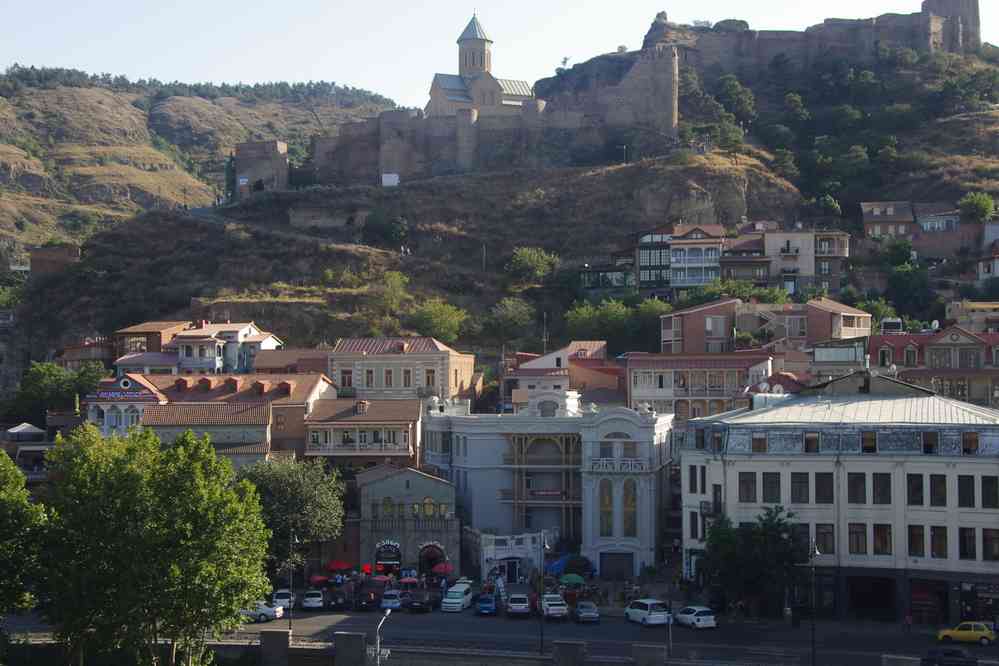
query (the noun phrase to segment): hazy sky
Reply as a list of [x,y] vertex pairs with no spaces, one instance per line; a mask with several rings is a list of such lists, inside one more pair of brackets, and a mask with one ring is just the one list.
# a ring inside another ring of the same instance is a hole
[[[457,38],[475,9],[492,41],[494,74],[533,81],[551,74],[564,56],[573,64],[624,45],[637,49],[656,12],[665,9],[673,22],[742,18],[758,29],[800,29],[829,17],[856,18],[891,12],[918,12],[921,0],[840,0],[828,3],[811,0],[760,0],[751,3],[733,0],[512,0],[474,4],[454,1],[288,0],[281,2],[210,0],[91,0],[82,3],[65,0],[0,0],[0,69],[12,64],[60,66],[163,80],[233,82],[329,80],[377,91],[407,106],[424,106],[433,72],[457,72]],[[999,0],[981,0],[984,38],[999,42]]]

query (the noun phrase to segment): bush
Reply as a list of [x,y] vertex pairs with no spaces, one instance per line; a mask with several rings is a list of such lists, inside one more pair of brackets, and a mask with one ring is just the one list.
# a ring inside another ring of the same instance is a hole
[[493,334],[500,339],[524,337],[533,327],[536,314],[533,306],[523,299],[514,297],[507,297],[498,302],[491,310],[491,319],[493,326]]
[[541,282],[558,268],[560,260],[557,255],[536,247],[519,247],[514,250],[513,256],[505,269],[515,278],[525,282]]
[[451,343],[457,340],[463,324],[469,315],[465,311],[440,299],[431,299],[418,306],[411,317],[411,326],[422,335],[433,337],[445,343]]
[[960,200],[959,205],[961,216],[965,221],[980,224],[991,220],[995,215],[995,203],[991,196],[983,192],[969,192]]

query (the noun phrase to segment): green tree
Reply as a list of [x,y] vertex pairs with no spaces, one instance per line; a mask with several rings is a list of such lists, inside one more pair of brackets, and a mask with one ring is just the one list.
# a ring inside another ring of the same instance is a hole
[[679,304],[680,309],[686,308],[724,298],[738,298],[744,301],[756,300],[763,303],[785,304],[790,302],[790,296],[786,291],[780,288],[764,288],[755,286],[752,282],[736,280],[719,280],[712,283],[690,291],[687,298]]
[[388,271],[383,274],[379,285],[374,292],[374,305],[378,313],[382,315],[397,316],[404,303],[411,297],[406,290],[410,279],[399,271]]
[[816,205],[819,211],[823,214],[838,217],[842,217],[842,210],[838,201],[831,194],[825,194],[817,200]]
[[983,192],[968,192],[959,202],[959,206],[962,219],[968,222],[977,223],[981,224],[990,220],[995,216],[995,202],[991,196]]
[[790,92],[785,95],[783,109],[785,121],[789,126],[799,128],[803,127],[805,123],[811,120],[811,115],[805,105],[801,95],[797,93]]
[[882,297],[877,299],[869,299],[856,304],[857,308],[872,315],[872,330],[876,330],[880,328],[880,324],[883,319],[894,318],[898,316],[895,308]]
[[397,249],[406,242],[409,236],[409,222],[405,217],[399,216],[392,217],[379,213],[372,213],[365,221],[363,229],[363,237],[366,244],[392,247]]
[[33,362],[24,376],[7,413],[8,420],[26,421],[44,428],[47,409],[72,409],[77,398],[92,392],[107,372],[100,363],[87,363],[77,371],[68,370],[49,362]]
[[93,426],[85,426],[57,445],[48,456],[53,480],[49,491],[48,518],[41,543],[47,559],[39,581],[50,602],[44,611],[70,649],[72,663],[82,660],[84,654],[120,650],[145,663],[156,663],[161,638],[174,644],[170,662],[175,663],[179,649],[192,660],[202,658],[205,639],[236,627],[240,621],[239,612],[270,590],[263,572],[268,536],[256,491],[249,482],[236,482],[230,463],[217,457],[209,441],[188,433],[163,446],[150,431],[134,431],[125,438],[103,438]]
[[516,247],[506,269],[514,278],[523,282],[542,282],[558,268],[560,261],[558,255],[547,252],[541,248],[535,247]]
[[669,303],[656,299],[646,299],[634,309],[637,322],[636,339],[632,347],[637,351],[645,351],[657,353],[661,350],[662,331],[661,324],[661,317],[670,313],[674,310]]
[[504,339],[511,339],[524,337],[531,334],[534,325],[536,314],[534,306],[523,299],[515,297],[506,297],[495,304],[491,310],[490,316],[494,332],[497,337]]
[[800,177],[800,171],[795,162],[794,154],[789,150],[779,149],[774,152],[773,168],[777,174],[789,181],[793,181]]
[[422,335],[431,336],[445,343],[451,343],[457,340],[468,315],[465,311],[440,299],[429,299],[416,308],[411,317],[411,325]]
[[884,260],[889,266],[896,267],[907,263],[911,261],[911,255],[913,248],[912,243],[904,238],[891,241],[884,246],[882,250],[882,256]]
[[718,127],[718,144],[721,149],[732,154],[739,152],[743,148],[745,136],[743,129],[732,122],[724,121]]
[[926,311],[934,303],[936,295],[934,291],[930,286],[929,275],[926,269],[911,263],[906,263],[894,267],[888,278],[886,295],[890,302],[894,304],[899,313],[911,316],[925,315]]
[[42,507],[31,502],[25,486],[25,478],[8,455],[0,453],[0,570],[3,574],[0,578],[0,618],[25,604],[29,582],[37,571],[39,560],[38,539],[44,518]]
[[316,460],[297,461],[283,458],[259,462],[240,471],[237,478],[251,482],[259,494],[265,523],[270,531],[268,558],[276,571],[298,563],[290,551],[291,535],[295,536],[303,548],[336,538],[341,532],[344,514],[343,502],[344,487],[337,471],[327,471],[323,463]]
[[738,121],[748,125],[756,119],[757,115],[755,96],[750,89],[742,85],[735,75],[726,75],[719,79],[717,85],[717,97],[727,112],[734,115]]

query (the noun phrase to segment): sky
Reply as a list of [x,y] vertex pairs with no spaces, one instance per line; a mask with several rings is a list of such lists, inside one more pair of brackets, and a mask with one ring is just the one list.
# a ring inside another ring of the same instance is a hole
[[[493,42],[493,73],[501,77],[533,81],[552,75],[564,57],[573,65],[623,45],[636,50],[657,12],[665,9],[674,23],[737,18],[748,21],[753,29],[801,29],[827,18],[862,18],[890,12],[918,12],[921,0],[839,0],[833,3],[797,0],[624,0],[513,0],[485,3],[430,0],[286,0],[282,2],[211,0],[90,0],[81,3],[68,0],[0,0],[0,15],[6,27],[0,31],[0,69],[13,64],[70,67],[90,72],[123,74],[133,79],[151,77],[166,81],[256,82],[325,80],[376,91],[405,106],[424,107],[433,72],[457,73],[457,38],[475,11]],[[981,0],[984,40],[999,43],[999,1]]]

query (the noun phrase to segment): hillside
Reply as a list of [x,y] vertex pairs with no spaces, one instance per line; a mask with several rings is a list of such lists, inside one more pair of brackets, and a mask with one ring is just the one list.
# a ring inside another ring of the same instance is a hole
[[15,67],[0,77],[0,236],[37,244],[51,238],[83,240],[106,223],[127,219],[146,210],[210,204],[224,185],[225,160],[238,142],[276,137],[289,142],[291,159],[301,162],[311,135],[334,131],[337,125],[375,114],[395,104],[377,95],[331,84],[242,86],[192,86],[91,76],[72,70],[39,70]]

